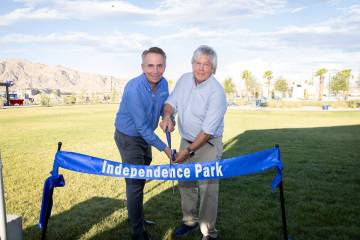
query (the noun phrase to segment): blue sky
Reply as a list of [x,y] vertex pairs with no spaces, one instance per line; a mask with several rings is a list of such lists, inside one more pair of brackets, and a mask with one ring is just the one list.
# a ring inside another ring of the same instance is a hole
[[140,73],[140,55],[143,50],[152,46],[159,46],[166,51],[168,58],[165,78],[177,80],[183,72],[191,71],[190,59],[194,50],[201,44],[211,45],[217,52],[219,65],[216,77],[221,81],[227,77],[232,77],[236,82],[240,82],[240,75],[243,70],[250,70],[261,83],[264,70],[271,69],[276,77],[282,76],[291,81],[301,81],[311,79],[313,73],[322,66],[334,71],[350,68],[357,77],[360,71],[360,1],[343,1],[331,0],[327,1],[241,0],[205,1],[199,0],[128,1],[86,0],[63,1],[59,0],[48,1],[42,0],[0,0],[0,59],[19,58],[51,65],[60,65],[83,71],[104,74],[111,74],[124,79],[134,77]]

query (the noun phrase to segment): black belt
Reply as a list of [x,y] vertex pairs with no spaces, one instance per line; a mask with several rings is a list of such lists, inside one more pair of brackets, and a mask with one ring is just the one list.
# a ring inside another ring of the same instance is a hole
[[[214,144],[212,143],[208,140],[207,142],[210,146],[214,147]],[[184,140],[190,144],[194,143],[193,142],[185,139]]]

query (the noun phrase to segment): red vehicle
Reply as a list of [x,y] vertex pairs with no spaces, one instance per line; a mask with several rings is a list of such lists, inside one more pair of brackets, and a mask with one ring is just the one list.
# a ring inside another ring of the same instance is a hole
[[23,105],[24,99],[9,99],[10,105],[11,106],[19,105]]
[[9,104],[10,106],[23,105],[24,101],[24,99],[20,99],[18,98],[16,93],[10,93],[9,96]]

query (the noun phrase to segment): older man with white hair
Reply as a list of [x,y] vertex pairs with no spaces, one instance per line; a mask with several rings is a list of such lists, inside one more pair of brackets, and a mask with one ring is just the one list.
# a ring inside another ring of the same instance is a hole
[[[223,150],[222,137],[224,126],[224,116],[227,107],[224,89],[214,76],[217,66],[217,56],[215,51],[209,46],[202,45],[195,50],[192,59],[192,72],[184,74],[177,82],[173,91],[165,103],[162,121],[159,126],[165,131],[166,128],[173,130],[175,125],[172,120],[175,113],[178,113],[178,124],[181,137],[180,149],[174,162],[179,163],[189,163],[216,160],[221,159]],[[207,240],[218,239],[218,232],[215,227],[217,217],[219,184],[218,180],[200,180],[198,181],[180,181],[179,186],[181,197],[182,210],[183,214],[182,225],[175,230],[175,237],[183,236],[200,226],[200,230],[203,235],[202,239]],[[197,208],[200,199],[199,210]]]

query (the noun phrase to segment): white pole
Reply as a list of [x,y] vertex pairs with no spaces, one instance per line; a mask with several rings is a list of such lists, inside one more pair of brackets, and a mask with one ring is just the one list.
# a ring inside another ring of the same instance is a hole
[[7,239],[6,226],[7,221],[6,218],[6,211],[4,195],[3,183],[2,170],[1,151],[0,154],[0,238],[1,240],[5,240]]

